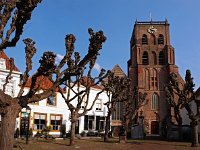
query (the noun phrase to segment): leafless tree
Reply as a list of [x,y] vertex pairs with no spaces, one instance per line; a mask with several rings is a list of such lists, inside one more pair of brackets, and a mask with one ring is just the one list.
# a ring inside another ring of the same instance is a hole
[[[80,117],[85,115],[88,111],[92,110],[93,107],[100,94],[104,92],[104,89],[102,88],[97,92],[95,97],[93,99],[90,95],[91,88],[92,88],[99,85],[103,79],[107,76],[104,69],[101,70],[100,74],[96,77],[92,77],[91,73],[93,68],[94,67],[97,55],[96,55],[90,59],[89,64],[89,69],[83,68],[79,70],[79,74],[76,73],[75,76],[70,76],[66,83],[65,83],[67,95],[64,94],[62,89],[58,89],[64,99],[71,113],[71,128],[70,145],[74,145],[75,141],[75,127],[76,123]],[[89,32],[91,36],[90,42],[95,42],[90,44],[89,51],[91,51],[95,48],[96,50],[96,46],[101,49],[101,43],[99,46],[99,39],[102,43],[103,42],[105,41],[105,37],[103,36],[102,32],[94,33],[90,28]],[[68,68],[76,68],[76,67],[79,63],[81,64],[84,62],[79,62],[80,60],[78,53],[75,53],[75,60],[67,62]],[[73,40],[74,36],[69,38]],[[70,49],[71,48],[72,44],[68,49]],[[77,71],[72,71],[75,72]]]
[[[177,80],[176,82],[177,75],[173,73],[174,74],[170,74],[170,81],[169,83],[165,88],[166,93],[167,101],[169,104],[174,110],[174,116],[179,126],[183,125],[182,124],[182,117],[180,113],[180,108],[181,110],[182,103],[181,99],[175,98],[176,97],[177,97],[175,93],[174,93],[174,89],[175,89],[177,89],[178,94],[180,91],[179,92],[180,88],[184,87],[183,86],[181,82],[180,85]],[[173,90],[173,86],[174,88]]]
[[[62,91],[62,86],[66,85],[70,82],[72,77],[79,77],[87,64],[90,63],[90,67],[94,66],[93,64],[99,55],[99,51],[102,47],[103,42],[105,42],[106,38],[101,31],[94,33],[92,29],[89,29],[88,31],[90,35],[90,43],[89,47],[88,52],[83,59],[81,59],[78,52],[74,52],[74,47],[75,37],[71,34],[67,35],[65,39],[66,51],[65,55],[58,65],[55,64],[55,60],[56,56],[54,53],[49,51],[44,53],[39,62],[40,65],[36,72],[32,76],[31,85],[28,93],[24,93],[24,88],[27,82],[29,77],[29,73],[32,69],[32,59],[35,53],[36,53],[35,42],[28,38],[24,40],[25,45],[26,45],[25,49],[26,57],[26,71],[22,74],[21,83],[21,88],[17,96],[13,98],[5,93],[5,88],[8,83],[10,78],[12,74],[12,66],[11,64],[10,72],[3,87],[3,91],[0,89],[0,112],[2,119],[2,126],[0,134],[0,145],[3,150],[11,150],[14,142],[13,137],[14,133],[15,121],[21,110],[23,108],[27,107],[27,104],[30,103],[37,102],[46,98],[54,94],[57,90]],[[52,86],[46,90],[41,93],[36,93],[40,88],[43,81],[41,81],[38,83],[35,81],[42,76],[43,76],[52,82]],[[103,76],[105,71],[102,71],[98,78],[99,78],[99,83]],[[80,93],[76,92],[77,95],[80,99]],[[67,87],[72,90],[71,86]],[[70,105],[70,109],[74,111]],[[89,86],[85,91],[88,91]],[[70,99],[71,102],[74,99]],[[91,70],[92,68],[88,69]]]
[[[103,43],[106,39],[102,31],[95,33],[89,28],[90,39],[90,43],[88,52],[82,60],[81,60],[78,52],[74,52],[74,47],[75,37],[71,34],[66,36],[66,53],[64,57],[58,65],[55,64],[55,59],[56,55],[51,51],[45,52],[39,62],[40,66],[37,70],[32,76],[31,85],[28,93],[24,94],[24,88],[27,82],[29,77],[29,73],[32,69],[32,59],[35,53],[36,53],[35,42],[28,38],[24,40],[26,46],[25,50],[26,56],[26,71],[22,74],[21,85],[21,89],[16,97],[12,97],[6,94],[5,93],[6,87],[12,77],[12,73],[14,65],[14,59],[10,60],[11,65],[9,73],[3,86],[3,90],[0,90],[0,112],[2,120],[2,126],[0,134],[0,146],[2,150],[11,150],[13,146],[14,139],[13,138],[14,133],[15,121],[19,114],[22,108],[26,108],[28,103],[37,102],[50,96],[54,94],[57,90],[61,91],[61,87],[68,84],[72,77],[77,77],[81,75],[85,67],[88,63],[92,64],[96,60]],[[0,39],[1,37],[0,46],[0,51],[2,51],[8,47],[12,47],[16,45],[22,34],[24,26],[31,17],[32,12],[42,0],[0,0]],[[43,81],[35,82],[42,76],[49,79],[52,83],[52,86],[47,90],[42,93],[38,94],[36,93],[40,88]],[[103,78],[103,73],[99,77],[99,83],[101,78]],[[75,60],[72,58],[74,53]],[[84,91],[88,91],[89,87]],[[78,94],[79,99],[81,94]],[[91,64],[90,67],[94,67]],[[69,85],[68,88],[72,88]],[[104,73],[104,71],[100,72]]]
[[[23,32],[24,25],[25,25],[27,21],[31,19],[31,16],[33,11],[41,1],[42,0],[1,0],[0,3],[0,51],[2,51],[8,47],[11,47],[15,46]],[[13,98],[8,95],[7,96],[4,92],[6,87],[6,84],[8,84],[9,80],[12,76],[12,72],[14,64],[14,59],[10,60],[11,65],[10,72],[7,77],[6,80],[5,84],[3,86],[3,91],[0,90],[0,112],[2,119],[2,126],[0,134],[0,146],[2,150],[12,149],[13,145],[13,138],[15,122],[11,121],[12,120],[19,114],[15,113],[20,110],[19,109],[18,107],[14,108],[8,106],[13,106],[16,104],[18,105],[16,98]],[[16,109],[16,112],[12,112],[12,109]]]
[[[191,107],[190,103],[194,102],[196,104],[197,101],[195,100],[194,87],[193,79],[191,76],[190,70],[186,70],[185,81],[185,83],[181,83],[177,78],[177,75],[173,73],[170,76],[170,80],[169,84],[166,89],[167,93],[168,101],[170,102],[171,106],[171,107],[178,106],[176,111],[174,112],[177,113],[177,117],[180,123],[182,122],[180,115],[180,112],[179,112],[181,108],[185,108],[187,110],[188,114],[189,117],[191,121],[192,133],[192,145],[193,147],[197,147],[199,145],[198,142],[198,127],[199,117],[198,104],[197,107],[197,113],[195,114],[193,109]],[[177,102],[178,101],[176,105],[174,103],[175,99],[174,96],[175,94],[178,98]]]
[[146,97],[147,95],[146,93],[138,92],[138,88],[136,87],[133,88],[131,93],[131,90],[130,83],[127,87],[127,95],[129,95],[128,99],[124,101],[125,107],[124,115],[123,120],[123,124],[125,128],[126,132],[127,132],[130,126],[136,118],[137,115],[139,110],[142,106],[146,105],[148,101],[147,101]]
[[[23,32],[24,25],[25,25],[27,21],[31,19],[32,12],[38,4],[39,2],[40,4],[41,0],[1,0],[0,3],[0,51],[7,48],[7,47],[11,47],[15,46]],[[10,27],[9,25],[10,23]]]
[[103,84],[106,92],[107,92],[108,100],[104,105],[106,105],[108,110],[106,118],[105,132],[104,137],[104,142],[107,142],[109,138],[108,139],[108,135],[110,127],[111,120],[111,116],[116,109],[116,104],[125,101],[128,97],[130,95],[126,95],[127,85],[129,81],[129,80],[126,76],[121,78],[117,76],[114,76],[114,73],[110,73],[107,78],[108,79],[106,83]]
[[108,140],[108,136],[110,124],[111,120],[110,122],[111,115],[116,111],[116,104],[119,103],[123,103],[123,113],[122,125],[125,127],[125,136],[126,134],[128,129],[129,123],[133,121],[134,118],[135,120],[136,115],[138,112],[139,108],[146,104],[146,93],[142,94],[144,93],[138,92],[137,86],[132,89],[130,85],[130,79],[126,76],[122,77],[114,76],[114,73],[109,73],[107,79],[108,79],[106,83],[104,83],[104,87],[107,93],[108,97],[109,98],[107,103],[104,104],[107,106],[108,112],[106,119],[105,133],[104,138],[104,142],[107,142]]

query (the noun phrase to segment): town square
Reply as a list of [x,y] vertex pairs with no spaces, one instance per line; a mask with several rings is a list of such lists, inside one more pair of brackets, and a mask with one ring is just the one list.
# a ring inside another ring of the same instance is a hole
[[0,0],[0,150],[35,150],[100,149],[132,149],[137,150],[150,149],[155,150],[159,149],[168,150],[198,149],[200,139],[200,87],[199,60],[200,54],[198,42],[200,33],[199,6],[200,2],[196,0],[190,1],[171,0],[167,1],[125,0],[66,0],[52,1],[42,0]]

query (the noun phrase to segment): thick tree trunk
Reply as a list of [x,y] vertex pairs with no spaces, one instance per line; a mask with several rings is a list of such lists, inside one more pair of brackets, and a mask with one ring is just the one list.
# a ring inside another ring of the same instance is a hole
[[70,138],[70,146],[74,145],[75,143],[75,128],[76,122],[72,121],[71,124],[71,131],[70,135],[71,133]]
[[108,142],[108,138],[110,137],[108,137],[110,125],[110,119],[111,113],[108,112],[108,114],[106,118],[105,132],[104,137],[104,142]]
[[71,110],[71,127],[70,140],[70,146],[76,145],[75,144],[75,130],[77,118],[77,115],[74,110]]
[[199,121],[196,120],[192,121],[191,125],[192,127],[192,145],[190,146],[194,147],[198,147],[199,146],[198,135],[198,122]]
[[14,137],[15,127],[16,119],[18,115],[21,110],[21,106],[20,108],[19,104],[13,104],[3,109],[6,109],[6,113],[1,115],[2,123],[0,135],[0,149],[3,150],[12,150],[13,148],[14,141]]

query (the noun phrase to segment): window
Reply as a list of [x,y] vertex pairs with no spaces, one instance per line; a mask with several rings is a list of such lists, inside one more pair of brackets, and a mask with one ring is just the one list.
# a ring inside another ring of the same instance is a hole
[[96,111],[101,111],[102,109],[102,100],[98,99],[96,102]]
[[94,128],[94,116],[88,116],[88,125],[89,123],[88,127],[89,125],[89,130],[95,129]]
[[148,69],[147,68],[143,71],[145,71],[144,75],[144,79],[145,89],[149,89],[150,87],[150,78],[149,80],[150,76],[150,73]]
[[164,65],[165,62],[164,53],[163,51],[160,51],[159,56],[159,65]]
[[104,130],[105,124],[105,117],[100,117],[100,123],[99,121],[100,125],[100,129],[99,127],[100,130]]
[[148,43],[147,35],[145,34],[143,34],[142,39],[142,45],[147,45]]
[[46,124],[46,114],[38,114],[40,113],[34,115],[34,130],[43,130],[45,128]]
[[155,93],[153,93],[152,98],[152,110],[158,110],[158,95]]
[[91,116],[85,115],[84,122],[84,130],[90,130],[94,129],[94,116]]
[[152,70],[151,83],[151,87],[155,90],[157,90],[158,86],[157,77],[157,73],[156,69],[154,69]]
[[149,64],[148,59],[148,54],[145,50],[142,57],[142,64],[144,65],[148,65]]
[[56,97],[55,96],[51,96],[47,98],[47,105],[50,106],[56,106]]
[[112,119],[115,120],[122,120],[123,114],[123,110],[124,106],[123,108],[123,102],[117,102],[115,106],[115,110],[112,114]]
[[164,44],[164,37],[161,33],[158,38],[158,44]]
[[52,119],[50,121],[52,129],[53,130],[60,130],[62,119],[62,115],[51,115],[50,119]]
[[157,77],[152,77],[152,87],[157,87]]
[[0,58],[0,69],[6,69],[5,59]]
[[96,130],[104,130],[105,124],[105,117],[103,116],[96,116]]

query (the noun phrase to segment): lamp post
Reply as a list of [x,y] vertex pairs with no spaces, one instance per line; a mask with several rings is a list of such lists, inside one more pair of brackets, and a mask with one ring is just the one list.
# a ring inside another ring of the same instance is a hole
[[29,118],[31,111],[31,109],[28,105],[26,108],[26,117],[27,121],[26,119],[27,123],[27,127],[26,130],[27,128],[26,133],[26,144],[28,144],[28,139],[29,125]]

